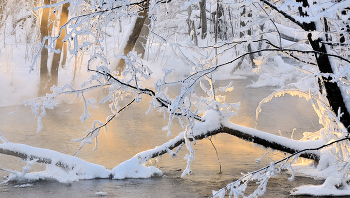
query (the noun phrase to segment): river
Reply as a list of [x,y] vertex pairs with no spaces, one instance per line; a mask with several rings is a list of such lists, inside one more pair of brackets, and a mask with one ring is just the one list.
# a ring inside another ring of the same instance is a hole
[[[56,181],[38,181],[25,188],[19,188],[15,182],[0,186],[0,197],[97,197],[96,192],[106,192],[105,197],[205,197],[210,196],[212,190],[217,190],[240,177],[241,173],[252,171],[284,156],[281,152],[270,152],[259,164],[255,163],[255,159],[259,158],[269,150],[226,134],[218,134],[212,139],[218,151],[222,166],[222,174],[218,174],[219,168],[216,153],[208,139],[201,140],[194,146],[195,152],[195,159],[191,166],[193,174],[184,178],[179,177],[187,164],[183,157],[188,151],[184,148],[180,152],[178,158],[172,159],[167,154],[150,163],[163,171],[164,176],[145,179],[136,179],[114,180],[105,179],[83,180],[69,184],[63,184]],[[86,161],[99,164],[111,169],[139,152],[159,146],[182,131],[176,119],[173,124],[171,137],[167,137],[166,132],[160,129],[168,124],[161,113],[154,111],[145,116],[150,98],[145,96],[141,102],[133,105],[120,114],[118,118],[108,125],[108,133],[100,132],[98,151],[93,151],[94,145],[88,145],[81,150],[78,156]],[[294,127],[293,139],[302,138],[302,132],[309,131],[317,131],[320,127],[318,123],[318,119],[309,102],[302,98],[286,96],[281,98],[276,98],[264,105],[258,121],[255,120],[255,110],[261,100],[273,92],[274,87],[254,88],[245,87],[252,82],[252,78],[233,80],[235,88],[233,92],[227,93],[226,102],[241,102],[241,107],[237,116],[231,119],[235,123],[291,138]],[[18,107],[10,107],[0,108],[0,132],[11,142],[26,144],[32,146],[50,149],[70,155],[74,154],[78,149],[80,144],[70,140],[82,137],[85,130],[90,127],[91,123],[81,124],[79,117],[83,114],[83,104],[61,104],[54,110],[49,110],[43,121],[43,130],[36,134],[36,121],[29,107],[22,107],[14,114],[8,115]],[[289,174],[283,173],[277,177],[270,179],[266,194],[262,197],[289,197],[289,192],[295,187],[305,184],[321,184],[323,181],[316,181],[311,178],[297,177],[292,182],[288,181]],[[0,167],[20,171],[25,163],[13,157],[0,155]],[[107,116],[111,114],[107,105],[103,105],[98,109],[89,109],[93,113],[92,120],[99,119],[103,122]],[[38,171],[45,170],[45,165],[35,165],[31,171]],[[4,181],[7,173],[2,171],[0,181]],[[219,84],[226,85],[229,81],[220,81]]]

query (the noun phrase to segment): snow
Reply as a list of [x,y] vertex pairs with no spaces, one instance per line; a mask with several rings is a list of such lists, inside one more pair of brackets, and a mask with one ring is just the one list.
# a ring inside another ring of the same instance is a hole
[[[10,175],[9,180],[22,181],[35,181],[41,179],[54,179],[63,183],[70,183],[82,179],[109,178],[112,174],[114,179],[137,178],[149,178],[153,176],[159,176],[163,175],[162,171],[152,166],[146,167],[141,164],[138,155],[126,161],[115,167],[112,171],[107,169],[103,166],[87,162],[77,157],[67,155],[51,150],[33,147],[21,144],[8,143],[0,144],[0,150],[7,150],[21,154],[25,154],[28,158],[33,157],[34,159],[33,164],[37,160],[51,160],[51,164],[48,164],[46,170],[43,172],[31,173],[27,173],[31,165],[23,168],[23,172],[15,172]],[[59,164],[64,167],[57,167],[55,164]]]
[[280,33],[285,35],[289,37],[294,39],[295,41],[304,40],[306,37],[307,39],[307,32],[304,31],[300,29],[290,28],[292,27],[287,27],[277,23],[275,23]]
[[300,76],[301,72],[296,70],[295,66],[293,66],[287,63],[285,63],[283,59],[279,56],[275,56],[273,60],[273,64],[268,64],[263,67],[259,72],[262,73],[259,77],[258,81],[251,84],[250,87],[258,88],[261,87],[269,86],[282,87],[286,85]]
[[161,176],[164,174],[160,170],[152,166],[147,167],[143,166],[140,162],[141,161],[138,156],[136,156],[122,163],[116,167],[112,170],[112,174],[115,176],[112,178],[117,179],[136,178],[149,178],[153,176]]
[[[310,162],[306,162],[298,163],[292,165],[294,171],[296,175],[301,176],[307,177],[311,177],[315,179],[316,180],[325,180],[329,177],[331,176],[334,177],[341,178],[343,174],[342,172],[337,170],[337,166],[333,165],[328,163],[327,167],[320,168],[322,167],[320,166],[315,166],[313,162],[311,160]],[[321,157],[325,157],[323,156],[321,155]]]
[[[67,155],[51,150],[33,147],[21,144],[9,143],[0,144],[0,149],[5,150],[16,152],[20,154],[24,154],[29,157],[32,156],[34,159],[43,160],[51,159],[51,164],[47,166],[46,172],[34,173],[28,173],[24,175],[24,179],[31,180],[37,180],[41,178],[53,178],[61,182],[65,183],[74,181],[78,181],[80,179],[106,178],[109,178],[111,171],[100,165],[90,163],[76,157]],[[53,165],[58,163],[62,164],[65,168],[63,169]],[[13,175],[13,179],[21,179],[20,175]]]
[[[292,148],[296,150],[301,150],[311,148],[317,148],[325,144],[324,140],[318,140],[302,141],[294,140],[284,137],[273,135],[273,134],[261,131],[255,129],[237,125],[227,120],[222,121],[223,126],[236,130],[243,132],[243,133],[251,135],[251,136],[260,138],[271,142],[275,142],[280,144],[288,148]],[[318,150],[313,152],[318,153]]]
[[318,196],[343,196],[350,195],[350,187],[347,185],[343,186],[342,185],[343,189],[340,189],[340,185],[337,189],[337,185],[341,184],[341,178],[333,177],[335,176],[329,176],[322,185],[317,185],[319,186],[313,185],[304,185],[296,188],[291,191],[291,195],[297,195]]
[[205,134],[207,132],[213,131],[220,128],[221,127],[220,123],[221,124],[222,117],[221,117],[219,112],[214,110],[208,110],[201,119],[205,121],[203,122],[197,122],[194,127],[193,132],[194,130],[194,136]]
[[[82,179],[105,178],[121,179],[132,178],[146,178],[163,175],[162,171],[153,166],[146,167],[144,164],[156,153],[165,151],[173,156],[177,154],[169,149],[177,142],[181,141],[185,143],[190,153],[185,157],[188,161],[186,169],[182,175],[190,173],[190,164],[194,157],[194,150],[189,140],[200,135],[205,135],[223,126],[297,150],[320,147],[328,142],[331,138],[343,136],[329,120],[337,120],[333,115],[321,117],[329,112],[320,107],[314,109],[320,114],[320,123],[324,125],[325,129],[321,131],[323,137],[317,140],[298,141],[274,135],[254,129],[237,125],[228,121],[229,117],[234,115],[239,108],[239,104],[226,104],[224,96],[216,95],[216,91],[208,88],[204,85],[198,76],[204,76],[201,71],[216,71],[213,75],[205,75],[210,83],[214,80],[241,78],[252,75],[252,65],[244,58],[242,65],[237,66],[238,61],[230,62],[234,58],[247,52],[246,46],[236,48],[236,53],[223,53],[233,46],[223,47],[214,53],[213,46],[202,51],[201,47],[211,45],[219,46],[227,41],[214,42],[208,38],[199,41],[198,46],[194,46],[192,41],[183,32],[186,26],[181,24],[181,20],[186,20],[179,10],[171,11],[176,14],[167,16],[152,6],[150,16],[157,18],[157,25],[162,24],[168,30],[163,30],[164,38],[157,35],[161,31],[152,25],[153,30],[151,34],[153,40],[148,42],[148,57],[136,63],[148,66],[153,72],[151,79],[142,79],[137,84],[131,79],[140,77],[133,74],[119,78],[124,82],[134,83],[138,86],[137,91],[142,87],[151,87],[157,79],[161,79],[164,71],[174,70],[162,83],[168,82],[182,85],[181,95],[173,99],[168,98],[166,93],[161,93],[170,101],[168,111],[170,115],[168,126],[164,128],[170,132],[170,128],[173,114],[178,111],[185,114],[188,123],[185,131],[180,133],[173,139],[158,147],[137,154],[130,159],[109,170],[100,165],[90,163],[75,157],[44,149],[36,148],[21,144],[8,143],[6,139],[0,135],[1,142],[0,149],[21,153],[39,160],[51,161],[44,172],[34,173],[27,173],[36,160],[28,161],[22,172],[12,172],[8,180],[35,180],[52,178],[64,183],[68,183]],[[0,50],[0,60],[7,60],[0,63],[0,108],[19,104],[23,101],[37,97],[39,80],[39,69],[37,65],[30,74],[28,66],[32,60],[28,58],[28,54],[23,54],[23,49],[28,49],[28,43],[24,42],[23,34],[19,39],[4,44]],[[258,66],[255,70],[260,78],[249,86],[256,88],[267,86],[286,88],[290,93],[295,94],[292,88],[305,92],[297,95],[310,99],[312,94],[318,92],[318,87],[314,77],[320,75],[317,68],[300,62],[288,63],[284,57],[273,52],[255,57],[254,63]],[[342,173],[338,171],[338,167],[334,165],[337,159],[331,154],[331,150],[326,149],[321,151],[314,151],[322,157],[317,168],[307,167],[300,168],[298,173],[326,179],[325,183],[320,186],[303,186],[294,190],[291,194],[300,195],[342,195],[350,193],[346,184],[341,190],[335,186],[341,183]],[[126,33],[116,34],[122,39],[114,41],[114,31],[111,27],[105,28],[104,40],[97,40],[95,34],[90,34],[96,39],[95,43],[102,41],[107,44],[100,49],[86,49],[86,54],[81,55],[84,59],[80,67],[85,68],[88,62],[86,58],[93,54],[103,60],[109,69],[114,70],[120,56],[115,57],[114,52],[118,55],[123,55],[123,49],[136,21],[135,13],[130,12],[131,20],[124,20],[122,25]],[[309,49],[310,45],[303,43],[309,32],[301,31],[293,26],[288,27],[283,24],[274,23],[285,39],[281,39],[270,22],[273,18],[272,14],[265,21],[263,17],[255,17],[257,23],[263,23],[269,20],[269,32],[263,36],[276,46],[301,50]],[[77,88],[89,76],[89,72],[76,70],[73,58],[67,64],[66,68],[59,70],[59,82],[58,86],[70,84]],[[346,9],[350,1],[346,0],[335,4],[327,3],[321,6],[315,6],[311,13],[310,17],[294,17],[301,22],[308,22],[323,17],[333,17],[338,10]],[[48,102],[46,108],[53,108],[56,102],[70,102],[84,101],[85,111],[81,118],[82,123],[90,117],[86,106],[94,107],[97,100],[85,95],[79,99],[74,96],[66,96]],[[189,114],[198,114],[192,112],[192,103],[196,98],[203,105],[198,108],[199,113],[205,112],[200,121],[195,121]],[[198,97],[194,95],[193,87],[195,83],[200,83],[201,87],[209,97]],[[334,74],[335,80],[349,75],[348,67],[342,68]],[[350,104],[349,91],[346,84],[341,87],[348,108]],[[198,25],[199,10],[193,10],[191,19]],[[218,89],[222,92],[234,91],[234,87],[231,83],[226,86]],[[178,7],[186,8],[192,4],[196,4],[199,0],[191,0]],[[98,136],[98,131],[80,144],[91,143],[92,139]],[[288,92],[282,90],[261,102],[268,102],[271,98]],[[9,23],[4,31],[9,36],[13,25]],[[247,27],[240,27],[235,31],[245,31],[253,26],[247,25]],[[253,40],[258,35],[253,34],[241,39]],[[315,40],[321,32],[313,31],[312,35]],[[103,53],[113,61],[110,65],[104,57]],[[122,98],[133,91],[123,89],[128,94],[117,96]],[[172,25],[179,27],[172,31],[168,31]],[[216,12],[216,4],[209,9]],[[107,195],[103,192],[96,192],[96,195]],[[290,9],[297,6],[291,2]],[[252,50],[256,50],[257,46],[252,44]],[[92,33],[87,30],[81,35]],[[326,12],[321,12],[327,4]],[[63,168],[54,164],[64,164]],[[321,97],[316,103],[323,102]],[[180,122],[185,126],[183,120],[179,118]],[[222,66],[215,68],[216,63]],[[242,6],[243,2],[234,6]],[[131,53],[130,60],[134,58]],[[175,37],[172,32],[177,32]],[[109,90],[114,90],[112,85]],[[107,35],[113,35],[110,39]],[[28,187],[24,185],[17,187]],[[187,80],[178,81],[184,78]]]
[[16,188],[24,188],[33,186],[33,184],[32,184],[26,183],[28,184],[17,185],[13,186]]
[[109,194],[106,192],[96,192],[95,195],[105,196]]
[[350,195],[350,187],[347,181],[349,177],[347,173],[343,171],[348,169],[348,162],[345,161],[336,163],[338,159],[333,153],[335,153],[335,147],[329,147],[321,150],[321,159],[316,167],[313,162],[305,162],[299,163],[292,165],[294,171],[298,175],[309,177],[311,177],[317,180],[324,180],[324,183],[321,185],[304,185],[296,188],[291,191],[291,195],[298,195],[321,196],[341,196]]

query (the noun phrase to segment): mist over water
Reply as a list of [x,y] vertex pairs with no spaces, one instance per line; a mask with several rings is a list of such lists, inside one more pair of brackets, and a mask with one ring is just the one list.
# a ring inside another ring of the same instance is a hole
[[[239,177],[244,173],[255,170],[283,157],[282,152],[271,152],[262,159],[259,165],[254,162],[269,150],[226,134],[219,134],[212,138],[219,155],[222,166],[222,174],[218,174],[219,168],[216,153],[208,139],[200,140],[194,145],[195,153],[195,158],[191,166],[193,174],[184,178],[179,177],[186,166],[186,161],[182,158],[189,152],[183,147],[178,158],[173,159],[167,154],[149,163],[163,171],[164,176],[145,179],[110,180],[106,179],[82,180],[68,184],[63,184],[56,181],[41,181],[35,182],[30,186],[23,188],[18,187],[18,182],[0,186],[0,197],[97,197],[96,192],[105,192],[107,197],[203,197],[210,196],[212,190],[218,190]],[[171,137],[166,136],[167,131],[162,131],[162,127],[167,126],[167,118],[165,121],[162,113],[154,111],[145,116],[149,103],[149,97],[143,97],[142,102],[131,105],[109,124],[107,133],[100,131],[98,151],[93,151],[94,145],[86,145],[77,156],[89,162],[103,165],[110,170],[122,162],[129,159],[139,152],[153,148],[166,142],[183,130],[177,120],[173,121]],[[103,105],[98,109],[89,109],[89,113],[93,113],[90,122],[81,124],[79,117],[83,114],[83,103],[77,104],[61,104],[53,110],[49,110],[43,120],[43,130],[36,134],[36,122],[30,108],[22,107],[14,114],[8,115],[18,107],[0,108],[0,120],[1,132],[10,142],[21,143],[36,147],[51,149],[65,154],[73,155],[81,145],[70,140],[82,137],[84,132],[91,127],[91,121],[98,120],[104,121],[111,113],[107,105]],[[274,99],[269,103],[263,105],[258,121],[255,120],[255,110],[261,100],[269,95],[275,88],[269,87],[255,89],[246,87],[253,80],[249,78],[242,80],[233,80],[235,89],[226,95],[226,102],[241,102],[241,107],[237,116],[230,119],[235,123],[291,138],[294,127],[293,139],[300,139],[302,132],[311,131],[316,131],[320,128],[317,117],[312,108],[310,103],[303,99],[288,96]],[[298,177],[290,183],[285,172],[276,178],[272,178],[269,182],[267,192],[263,197],[287,197],[291,188],[305,184],[316,184],[323,183],[309,178]],[[25,163],[13,157],[0,155],[1,168],[20,171]],[[45,170],[45,165],[35,165],[30,171],[40,171]],[[217,86],[226,86],[230,81],[216,81]],[[8,173],[1,171],[1,182]],[[196,88],[197,95],[204,94]]]

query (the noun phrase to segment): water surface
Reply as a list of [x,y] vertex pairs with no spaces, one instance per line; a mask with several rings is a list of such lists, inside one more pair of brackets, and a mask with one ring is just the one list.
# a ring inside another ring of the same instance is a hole
[[[191,166],[193,174],[184,178],[180,178],[182,171],[186,166],[186,162],[183,158],[188,151],[184,148],[180,152],[178,158],[172,159],[167,154],[150,163],[163,171],[164,176],[144,179],[111,180],[107,179],[83,180],[69,184],[62,184],[55,181],[42,181],[34,182],[32,187],[18,188],[14,182],[0,187],[0,197],[97,197],[96,192],[106,192],[108,197],[205,197],[210,196],[212,190],[217,190],[241,176],[242,172],[253,171],[285,156],[279,152],[272,152],[263,159],[260,164],[255,164],[255,159],[260,158],[268,150],[226,134],[218,134],[212,139],[218,151],[222,166],[222,174],[218,174],[219,168],[216,153],[208,139],[201,140],[194,146],[195,152],[195,159]],[[145,96],[141,102],[133,105],[125,111],[115,120],[108,125],[108,132],[100,131],[98,151],[93,151],[94,145],[88,145],[81,150],[78,156],[86,161],[99,164],[111,169],[120,163],[133,157],[136,153],[159,146],[177,135],[182,130],[176,119],[173,124],[171,137],[167,137],[166,132],[160,129],[168,124],[161,113],[152,111],[146,117],[150,97]],[[275,99],[264,105],[258,121],[255,120],[255,110],[260,101],[273,92],[273,87],[255,89],[245,87],[252,82],[250,78],[243,80],[234,80],[235,90],[227,94],[226,102],[241,102],[241,107],[237,117],[232,118],[232,122],[287,137],[291,137],[294,129],[293,139],[302,138],[302,132],[309,131],[316,131],[320,128],[317,117],[312,108],[310,103],[303,99],[287,96]],[[36,133],[36,121],[29,107],[21,108],[13,115],[7,115],[18,107],[12,107],[0,108],[0,131],[9,141],[37,147],[50,149],[73,156],[81,144],[72,142],[71,139],[80,138],[92,122],[81,124],[79,118],[83,113],[83,104],[63,104],[54,110],[49,110],[43,121],[43,128],[40,133]],[[305,184],[319,184],[323,181],[315,181],[310,178],[298,177],[290,183],[287,179],[290,175],[282,174],[279,176],[271,179],[268,186],[267,193],[262,197],[288,197],[291,188]],[[20,171],[24,163],[16,158],[0,155],[0,164],[2,168]],[[111,113],[106,104],[98,109],[89,109],[93,113],[92,120],[98,119],[104,121]],[[44,165],[33,166],[33,171],[38,171],[46,169]],[[1,181],[5,181],[6,172],[0,172]],[[217,82],[223,86],[227,85],[229,81]],[[204,94],[198,90],[198,95]]]

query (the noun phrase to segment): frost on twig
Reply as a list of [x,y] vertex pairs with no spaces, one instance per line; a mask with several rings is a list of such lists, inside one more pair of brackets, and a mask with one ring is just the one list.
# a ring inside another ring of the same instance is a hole
[[[295,162],[302,153],[306,151],[319,150],[336,145],[342,144],[342,143],[350,140],[350,138],[346,137],[329,143],[316,148],[305,149],[297,152],[291,155],[276,162],[271,162],[270,165],[259,169],[259,170],[249,173],[245,174],[244,176],[237,180],[229,184],[225,187],[217,191],[213,191],[213,197],[217,197],[222,198],[229,192],[229,196],[237,198],[240,196],[245,196],[244,193],[247,187],[249,182],[256,180],[258,185],[254,192],[247,197],[258,197],[264,194],[266,190],[266,186],[269,179],[279,173],[283,170],[288,169],[291,171],[292,175],[289,179],[291,182],[294,178],[294,173],[291,165]],[[349,167],[347,166],[343,171],[348,171]],[[336,182],[332,184],[337,184]],[[347,176],[344,178],[348,178]]]

